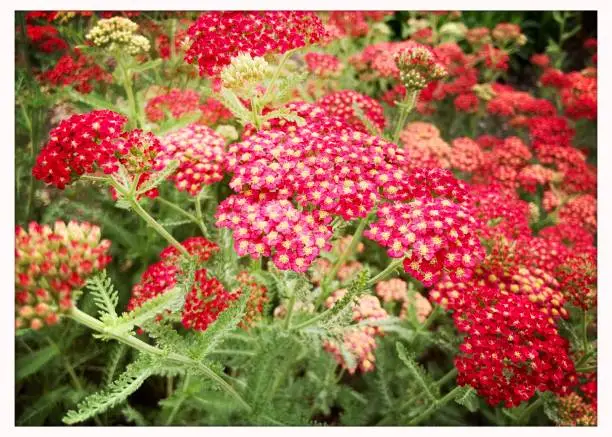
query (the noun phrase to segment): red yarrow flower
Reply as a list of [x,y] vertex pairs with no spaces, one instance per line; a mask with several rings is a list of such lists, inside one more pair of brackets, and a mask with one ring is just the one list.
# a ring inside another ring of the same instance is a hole
[[274,53],[279,54],[317,42],[326,35],[321,21],[315,13],[294,11],[244,12],[234,11],[218,12],[204,12],[187,31],[192,43],[185,55],[185,60],[190,63],[197,61],[199,67],[200,75],[217,76],[226,65],[230,64],[232,58],[241,53],[247,53],[254,57]]

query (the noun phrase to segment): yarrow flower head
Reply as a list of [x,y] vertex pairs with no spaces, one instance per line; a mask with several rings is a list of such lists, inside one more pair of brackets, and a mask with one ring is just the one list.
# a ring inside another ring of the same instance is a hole
[[416,46],[399,51],[395,56],[395,61],[400,73],[400,80],[405,87],[410,90],[420,91],[424,88],[431,82],[442,79],[447,76],[447,72],[443,65],[437,60],[431,49],[425,46]]
[[169,92],[154,97],[148,101],[145,107],[145,112],[147,119],[153,122],[162,122],[170,116],[175,119],[179,119],[186,114],[199,112],[199,104],[200,96],[196,91],[192,90],[171,89]]
[[138,25],[127,18],[123,17],[112,17],[114,18],[102,19],[89,31],[85,38],[92,41],[95,46],[106,48],[110,51],[120,50],[124,50],[131,55],[135,55],[148,52],[150,48],[149,40],[145,37],[136,33],[138,29]]
[[61,57],[53,67],[40,75],[40,79],[44,82],[56,86],[73,86],[78,92],[86,94],[90,93],[96,83],[112,83],[112,78],[111,74],[95,64],[93,59],[83,54],[79,50],[75,50],[73,55],[67,54]]
[[202,14],[188,30],[188,34],[192,42],[185,56],[186,61],[190,63],[197,61],[199,67],[200,75],[218,76],[224,67],[230,64],[233,58],[242,53],[254,57],[258,57],[270,54],[281,54],[287,51],[315,43],[322,39],[325,34],[322,22],[315,13],[291,11],[247,12],[228,11],[226,12],[207,12]]
[[[181,319],[185,328],[201,331],[206,330],[209,325],[217,319],[221,312],[228,308],[230,302],[238,298],[240,293],[237,289],[230,293],[224,287],[216,278],[210,277],[206,269],[202,268],[196,271],[193,286],[187,293],[184,306],[181,312]],[[180,254],[175,247],[171,246],[160,253],[160,261],[149,266],[142,276],[140,282],[133,287],[128,307],[130,311],[141,306],[149,300],[172,289],[178,282],[179,275],[183,274],[182,269],[177,265]],[[218,246],[202,237],[191,237],[182,243],[183,247],[201,263],[206,261],[218,250]],[[157,319],[162,319],[165,314],[159,314]]]
[[109,255],[110,241],[101,239],[99,227],[85,222],[80,223],[72,221],[67,224],[59,221],[52,226],[32,222],[27,228],[17,227],[15,241],[16,327],[37,329],[56,324],[62,315],[68,312],[73,306],[73,292],[83,286],[87,278],[104,268],[111,260]]
[[303,57],[306,64],[308,71],[319,77],[324,79],[338,77],[341,73],[344,67],[338,58],[331,54],[314,52],[309,52]]
[[317,105],[324,109],[331,115],[335,116],[344,121],[352,127],[363,132],[368,132],[367,128],[362,120],[357,116],[354,104],[361,110],[372,126],[380,130],[384,129],[386,122],[384,115],[384,110],[381,104],[370,97],[352,90],[344,90],[326,95],[317,102]]
[[49,133],[49,140],[38,155],[32,174],[38,179],[62,189],[76,178],[86,173],[93,173],[98,167],[107,172],[112,172],[116,167],[117,159],[114,153],[115,149],[110,146],[108,140],[118,137],[122,134],[122,128],[127,121],[124,116],[107,110],[99,110],[84,114],[74,115],[63,121]]
[[179,191],[186,191],[193,196],[197,195],[203,187],[222,180],[225,168],[225,139],[210,128],[205,126],[193,124],[171,132],[160,139],[161,147],[156,159],[156,170],[160,171],[168,165],[170,161],[178,161],[178,169],[168,178],[173,181]]

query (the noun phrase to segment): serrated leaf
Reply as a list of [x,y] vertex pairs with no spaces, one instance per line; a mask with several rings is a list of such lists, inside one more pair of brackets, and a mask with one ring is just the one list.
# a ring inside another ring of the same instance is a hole
[[169,117],[169,119],[164,122],[160,124],[159,128],[155,130],[155,135],[161,136],[171,131],[189,126],[189,125],[198,121],[202,116],[200,112],[192,112],[184,115],[177,119],[175,118]]
[[401,343],[397,342],[396,345],[397,352],[400,359],[407,367],[415,381],[422,390],[423,394],[432,401],[436,401],[439,394],[439,390],[435,383],[426,371],[416,360],[413,354],[409,353]]
[[182,308],[184,301],[185,293],[179,286],[150,299],[141,306],[128,313],[124,313],[113,322],[109,329],[115,334],[121,335],[130,332],[136,327],[142,326],[149,321],[165,311],[175,312]]
[[286,120],[290,122],[295,122],[298,126],[302,126],[306,123],[304,118],[301,117],[295,113],[291,112],[284,108],[280,108],[282,109],[275,110],[268,113],[263,117],[264,121],[276,118],[281,118]]
[[86,287],[92,296],[94,301],[98,308],[98,313],[102,321],[105,322],[117,319],[117,314],[115,309],[118,303],[118,292],[112,283],[112,279],[107,276],[106,270],[103,271],[89,278],[86,283]]
[[67,424],[73,424],[82,422],[96,415],[104,412],[125,401],[129,395],[136,391],[153,372],[154,367],[150,357],[142,354],[138,359],[129,365],[124,373],[105,390],[89,396],[79,403],[76,410],[70,410],[62,420]]
[[198,333],[194,336],[194,341],[190,347],[190,351],[193,357],[199,360],[206,356],[220,343],[225,339],[227,335],[235,329],[243,318],[246,308],[247,302],[250,296],[250,287],[243,287],[243,292],[239,299],[222,312],[214,323],[211,324],[204,332]]
[[471,412],[477,411],[479,404],[478,397],[475,389],[470,386],[462,386],[459,393],[455,396],[455,402],[467,408]]
[[[108,100],[93,93],[87,94],[82,94],[70,88],[66,88],[65,90],[68,96],[74,101],[80,102],[85,104],[89,106],[94,109],[105,109],[120,113],[123,113],[119,108]],[[123,115],[129,115],[124,113]]]
[[55,358],[61,351],[54,345],[50,345],[19,358],[15,363],[15,378],[17,382],[41,370],[47,363]]
[[219,95],[220,99],[224,105],[229,109],[240,122],[241,124],[245,125],[252,122],[251,112],[245,107],[236,95],[230,90],[226,88],[222,88]]
[[163,59],[159,58],[149,61],[130,67],[130,71],[134,73],[138,73],[143,72],[149,69],[155,68],[160,65],[161,65]]

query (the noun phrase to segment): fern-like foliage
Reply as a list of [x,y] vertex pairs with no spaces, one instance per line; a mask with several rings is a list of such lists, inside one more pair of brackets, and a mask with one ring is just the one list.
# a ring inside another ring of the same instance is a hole
[[428,373],[416,360],[413,354],[409,353],[403,345],[399,341],[396,345],[397,352],[400,359],[405,365],[410,372],[413,378],[421,390],[421,393],[432,402],[437,400],[439,396],[439,389]]
[[[179,165],[179,162],[176,160],[171,160],[166,166],[163,170],[154,174],[154,177],[149,179],[141,185],[138,190],[138,193],[144,193],[152,189],[157,187],[171,175],[175,172]],[[193,116],[190,117],[193,118]]]
[[209,326],[204,332],[199,332],[193,335],[188,346],[188,352],[192,358],[199,360],[205,357],[233,331],[234,331],[242,319],[244,315],[247,303],[250,296],[250,288],[244,287],[241,295],[237,301],[219,315],[216,321]]
[[464,386],[459,393],[455,396],[455,402],[467,408],[470,412],[474,412],[478,409],[479,405],[479,400],[475,389],[470,386]]
[[64,423],[71,424],[82,422],[115,406],[125,401],[129,395],[136,391],[154,371],[154,364],[149,356],[142,355],[135,361],[128,365],[124,373],[115,381],[108,386],[106,390],[89,396],[82,401],[77,407],[77,410],[72,410],[67,413],[63,419]]
[[104,378],[103,380],[105,385],[111,384],[114,379],[118,369],[119,369],[124,356],[127,349],[126,345],[119,343],[112,346],[108,361],[106,366],[104,370]]
[[136,327],[140,327],[161,313],[165,311],[175,312],[181,309],[184,303],[184,298],[185,294],[182,288],[177,286],[172,289],[157,296],[147,301],[141,306],[128,313],[124,313],[110,324],[110,328],[114,333],[121,334],[129,333]]
[[86,281],[86,286],[92,296],[95,303],[98,309],[98,313],[101,320],[105,323],[113,323],[118,317],[115,309],[118,303],[118,292],[113,285],[112,280],[107,274],[106,270],[105,270],[93,276]]

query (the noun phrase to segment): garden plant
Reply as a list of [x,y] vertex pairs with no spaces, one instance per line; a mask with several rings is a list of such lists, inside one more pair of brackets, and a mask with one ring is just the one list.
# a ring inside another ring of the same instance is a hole
[[336,426],[497,425],[592,426],[597,424],[597,49],[595,12],[287,11],[25,11],[16,13],[15,106],[15,396],[17,425],[189,425]]

